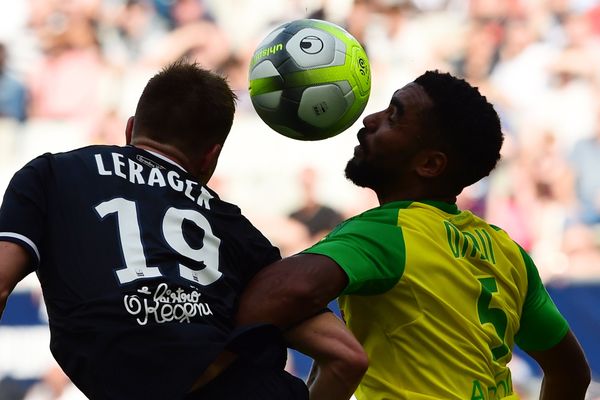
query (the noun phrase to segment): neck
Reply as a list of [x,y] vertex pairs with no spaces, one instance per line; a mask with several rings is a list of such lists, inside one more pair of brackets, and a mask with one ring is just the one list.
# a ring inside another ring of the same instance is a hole
[[203,183],[207,183],[201,179],[201,176],[185,154],[181,150],[174,146],[169,144],[161,143],[145,137],[139,137],[132,140],[130,144],[138,148],[139,148],[155,152],[160,154],[180,165]]
[[451,203],[455,203],[457,199],[455,195],[452,195],[437,193],[417,187],[409,190],[400,190],[387,192],[379,190],[376,194],[380,205],[396,201],[424,201],[422,200],[437,201]]

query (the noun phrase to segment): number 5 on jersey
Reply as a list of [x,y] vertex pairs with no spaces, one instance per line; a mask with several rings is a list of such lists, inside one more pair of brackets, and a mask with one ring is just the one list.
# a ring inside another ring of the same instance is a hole
[[478,315],[481,324],[490,323],[492,324],[501,343],[500,345],[490,349],[495,360],[497,360],[509,353],[508,347],[505,342],[505,337],[508,319],[504,311],[499,308],[490,307],[493,294],[498,292],[496,279],[492,277],[477,278],[481,284],[481,293],[478,299],[477,304]]

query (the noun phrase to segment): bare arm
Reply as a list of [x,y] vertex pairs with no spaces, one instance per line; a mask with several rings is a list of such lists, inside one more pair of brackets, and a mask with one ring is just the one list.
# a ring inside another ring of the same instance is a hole
[[309,389],[311,400],[327,399],[332,400],[350,398],[367,369],[368,361],[364,351],[342,322],[329,313],[316,315],[321,310],[333,299],[337,297],[347,285],[348,279],[345,272],[330,258],[321,255],[299,254],[279,261],[261,270],[252,280],[243,292],[240,302],[236,322],[240,326],[262,323],[269,323],[284,329],[294,327],[285,334],[292,346],[312,357],[315,361],[309,382]]
[[565,337],[557,345],[547,351],[527,352],[541,367],[544,374],[540,398],[541,400],[580,399],[584,399],[591,377],[590,369],[582,349],[574,334],[570,330]]
[[12,242],[0,241],[0,319],[5,308],[8,297],[18,282],[22,280],[30,271],[28,268],[29,264],[29,254],[20,246]]
[[[275,325],[281,328],[288,328],[316,314],[341,292],[347,281],[345,273],[331,260],[325,256],[305,255],[300,255],[284,259],[262,269],[251,281],[242,294],[236,319],[237,326],[242,326],[266,323]],[[193,389],[198,389],[226,369],[236,358],[233,352],[221,355],[195,383]],[[291,331],[301,347],[302,335],[309,335],[310,324],[301,329],[302,323]],[[330,332],[335,332],[332,326]]]
[[314,315],[340,294],[347,284],[348,279],[344,271],[332,260],[326,256],[307,254],[300,254],[279,261],[263,269],[254,277],[246,288],[241,298],[237,318],[237,325],[248,325],[258,323],[269,323],[285,329],[309,317]]
[[307,383],[311,400],[346,400],[351,397],[368,367],[368,358],[362,347],[340,319],[330,312],[325,312],[303,322],[285,333],[285,337],[290,346],[313,358],[314,362],[310,377]]

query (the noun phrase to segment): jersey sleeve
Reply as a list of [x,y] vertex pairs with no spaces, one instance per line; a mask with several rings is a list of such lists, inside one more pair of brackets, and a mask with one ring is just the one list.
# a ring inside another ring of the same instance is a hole
[[540,278],[536,267],[533,261],[527,253],[521,248],[521,252],[523,256],[527,270],[527,276],[528,282],[526,298],[523,307],[521,318],[519,331],[515,337],[516,344],[522,349],[526,351],[542,351],[551,348],[564,338],[569,329],[568,323],[559,311],[546,290]]
[[339,226],[326,237],[315,245],[302,252],[327,256],[337,263],[344,271],[348,278],[348,285],[341,294],[354,294],[369,295],[382,293],[392,288],[399,280],[403,274],[405,262],[405,246],[401,229],[396,226],[379,223],[356,220],[349,220]]
[[253,254],[252,263],[251,262],[252,267],[248,272],[247,280],[250,280],[259,270],[281,259],[281,257],[279,249],[271,244],[265,237],[256,230],[256,235],[250,239],[250,244],[252,247],[252,251],[248,254]]
[[47,212],[46,189],[49,179],[49,164],[47,158],[42,156],[33,160],[15,174],[7,187],[0,210],[0,240],[13,242],[22,246],[31,255],[31,271],[35,270],[40,262],[40,244],[42,240]]
[[242,217],[244,224],[244,228],[236,232],[239,242],[244,244],[245,249],[244,254],[245,268],[240,271],[240,273],[245,284],[261,269],[281,259],[279,248],[273,245],[251,222],[244,217]]

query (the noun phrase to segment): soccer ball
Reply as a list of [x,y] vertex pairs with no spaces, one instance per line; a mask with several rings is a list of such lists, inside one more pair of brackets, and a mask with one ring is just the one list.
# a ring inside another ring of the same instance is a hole
[[352,125],[359,117],[367,104],[371,87],[370,65],[366,53],[358,41],[341,27],[329,22],[313,19],[301,19],[286,23],[273,30],[258,46],[252,57],[249,70],[249,90],[252,103],[257,113],[266,124],[281,134],[294,139],[305,140],[321,140],[337,135]]

